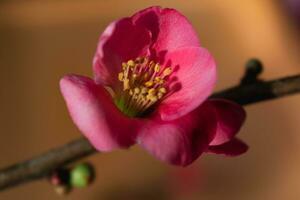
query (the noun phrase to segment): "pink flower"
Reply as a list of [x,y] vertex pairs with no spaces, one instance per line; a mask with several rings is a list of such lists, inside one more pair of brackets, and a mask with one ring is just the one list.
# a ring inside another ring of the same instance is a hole
[[191,163],[204,152],[209,152],[234,156],[245,152],[248,148],[244,143],[235,137],[245,119],[245,113],[242,107],[230,101],[218,99],[208,99],[213,89],[216,79],[216,66],[213,58],[207,50],[201,47],[196,33],[186,18],[174,9],[163,9],[159,7],[151,7],[134,14],[133,16],[114,21],[107,27],[100,37],[99,44],[93,62],[94,79],[77,75],[67,75],[61,79],[60,86],[69,111],[74,122],[97,150],[102,151],[109,151],[119,148],[127,148],[137,143],[159,159],[172,164],[185,166]]

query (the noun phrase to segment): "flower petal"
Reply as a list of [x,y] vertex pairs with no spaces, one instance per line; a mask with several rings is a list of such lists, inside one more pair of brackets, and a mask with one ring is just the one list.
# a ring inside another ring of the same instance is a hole
[[178,10],[168,8],[162,9],[161,7],[155,6],[140,11],[132,16],[134,23],[147,28],[152,33],[153,43],[153,47],[156,51],[156,53],[160,53],[164,51],[173,51],[179,48],[193,46],[201,46],[196,32],[193,28],[191,24],[187,19],[187,18],[177,11]]
[[167,55],[165,65],[172,66],[174,72],[173,72],[169,78],[169,87],[172,93],[172,94],[162,101],[158,108],[158,112],[159,112],[163,120],[173,120],[182,116],[186,114],[200,105],[211,93],[215,84],[216,80],[216,66],[213,58],[207,50],[203,48],[199,47],[189,47],[187,48],[182,48],[168,54]]
[[97,150],[102,151],[110,151],[117,148],[126,148],[134,144],[136,128],[137,128],[135,121],[125,117],[115,106],[112,101],[112,99],[106,90],[101,86],[95,84],[94,81],[86,77],[74,75],[69,75],[62,78],[60,82],[60,88],[67,105],[69,111],[74,122],[83,134],[84,134]]
[[148,55],[148,49],[150,45],[151,39],[151,33],[145,28],[134,25],[133,24],[130,18],[124,18],[113,22],[108,26],[100,37],[99,42],[96,53],[93,60],[93,68],[95,76],[95,80],[99,83],[108,85],[113,86],[118,83],[117,76],[121,69],[121,64],[131,59],[134,59],[140,56]]
[[222,154],[228,156],[237,156],[242,154],[246,152],[247,152],[248,148],[247,144],[246,144],[242,141],[236,138],[233,138],[233,139],[227,142],[220,145],[213,146],[209,146],[208,152],[218,154]]
[[229,141],[237,134],[245,120],[246,116],[246,113],[242,106],[230,101],[222,99],[214,99],[208,101],[212,104],[216,111],[216,115],[217,121],[218,126],[215,138],[213,140],[210,144],[211,145],[219,145]]
[[207,150],[209,143],[214,136],[216,128],[216,123],[213,109],[210,104],[206,104],[198,108],[186,115],[173,121],[163,121],[158,117],[151,119],[142,129],[138,136],[138,143],[142,145],[146,150],[159,159],[171,164],[185,166],[191,164],[196,159],[205,151]]

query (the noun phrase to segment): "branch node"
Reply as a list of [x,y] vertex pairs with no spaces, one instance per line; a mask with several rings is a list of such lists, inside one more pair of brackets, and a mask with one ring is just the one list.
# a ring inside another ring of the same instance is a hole
[[261,82],[263,80],[259,80],[258,77],[263,71],[263,66],[262,62],[258,59],[252,58],[254,59],[250,59],[246,64],[246,69],[244,77],[241,80],[240,84],[243,85],[247,85],[252,84],[257,82]]

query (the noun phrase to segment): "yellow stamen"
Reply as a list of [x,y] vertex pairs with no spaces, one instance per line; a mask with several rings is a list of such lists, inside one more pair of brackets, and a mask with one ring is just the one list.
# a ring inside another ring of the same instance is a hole
[[124,76],[123,72],[120,72],[118,75],[118,79],[121,81],[123,81]]
[[161,99],[162,98],[164,94],[160,92],[157,94],[158,99]]
[[123,62],[122,65],[122,69],[125,70],[127,68],[127,64]]
[[157,92],[156,91],[154,88],[151,88],[148,92],[148,94],[153,95]]
[[156,72],[159,72],[160,70],[160,65],[158,64],[156,64],[154,68],[155,73]]
[[148,92],[148,88],[144,87],[142,87],[141,92],[141,94],[146,94]]
[[159,84],[159,85],[164,83],[164,80],[159,77],[155,77],[155,83]]
[[147,81],[145,84],[146,87],[150,87],[154,84],[153,81]]
[[140,92],[140,89],[136,87],[135,89],[134,87],[134,93],[137,94]]
[[153,102],[155,102],[159,99],[155,96],[151,96],[150,100]]
[[127,62],[128,66],[132,67],[135,66],[135,62],[132,60],[130,60]]
[[123,89],[124,91],[130,89],[129,80],[128,78],[124,80],[123,85]]
[[134,80],[139,76],[137,74],[133,74],[132,77]]
[[166,88],[163,87],[159,89],[159,93],[160,92],[164,94],[167,92]]
[[131,89],[129,92],[130,97],[131,96],[133,95],[133,91]]
[[168,76],[172,73],[172,69],[170,67],[166,67],[168,68],[164,69],[163,74],[164,76]]
[[150,61],[149,66],[151,68],[155,66],[155,65],[154,61]]
[[[166,68],[161,66],[160,64],[153,61],[149,61],[149,59],[144,57],[138,57],[138,58],[131,60],[122,63],[122,71],[118,75],[119,81],[123,82],[123,90],[120,94],[116,94],[117,101],[117,106],[126,114],[130,116],[139,116],[143,114],[146,110],[153,106],[159,101],[161,101],[168,92],[165,85],[167,80],[164,78],[172,73],[172,69],[169,67]],[[162,67],[165,70],[161,71]]]

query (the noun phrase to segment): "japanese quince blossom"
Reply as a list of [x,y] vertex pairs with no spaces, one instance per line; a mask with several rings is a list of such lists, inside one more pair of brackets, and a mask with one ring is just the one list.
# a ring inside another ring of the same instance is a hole
[[245,112],[242,107],[230,101],[219,99],[208,99],[214,87],[216,80],[216,64],[210,53],[201,46],[196,33],[188,20],[175,9],[155,7],[150,7],[131,16],[114,21],[106,28],[100,37],[93,63],[94,79],[78,75],[65,75],[60,82],[60,87],[73,121],[97,150],[105,152],[120,148],[127,148],[137,143],[157,158],[171,164],[185,166],[190,164],[203,153],[207,152],[232,156],[240,155],[247,150],[247,145],[235,137],[245,119]]

